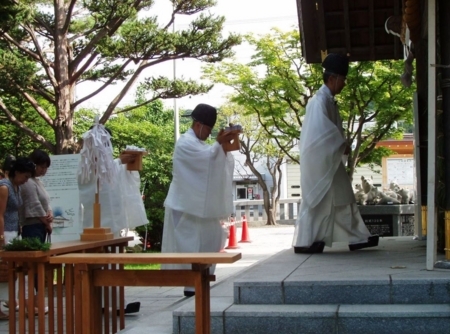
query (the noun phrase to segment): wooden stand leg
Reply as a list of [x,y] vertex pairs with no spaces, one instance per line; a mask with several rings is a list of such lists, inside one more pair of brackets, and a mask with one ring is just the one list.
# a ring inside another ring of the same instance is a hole
[[[56,269],[57,275],[57,311],[56,309],[57,315],[57,333],[64,333],[64,314],[63,299],[64,301],[63,294],[64,292],[63,287],[63,276],[62,265]],[[68,312],[70,312],[70,318],[72,321],[70,324],[72,324],[72,331],[66,331],[67,334],[72,334],[73,332],[73,320],[72,316],[73,312],[73,280],[68,281],[71,283],[70,290],[67,290],[67,286],[65,286],[66,295],[66,322],[69,322]],[[64,280],[65,284],[67,284],[67,268],[70,266],[72,269],[72,265],[66,265],[64,272],[66,274],[66,278]],[[69,274],[73,273],[70,270]]]
[[76,265],[75,268],[80,274],[81,290],[80,296],[81,296],[79,303],[83,303],[81,310],[81,315],[82,319],[80,324],[81,332],[77,332],[75,333],[89,334],[94,333],[94,326],[92,314],[92,309],[93,301],[90,280],[90,274],[88,270],[86,265]]
[[210,334],[210,284],[209,267],[205,266],[192,266],[196,273],[195,284],[195,303],[196,325],[196,334]]
[[50,334],[54,334],[55,332],[55,326],[54,313],[55,307],[54,300],[55,302],[54,295],[53,277],[54,275],[54,267],[50,265],[48,265],[45,269],[45,275],[47,294],[48,316],[48,333]]
[[[73,270],[74,283],[73,287],[74,287],[75,310],[74,315],[75,313],[75,332],[73,333],[82,333],[83,321],[83,314],[82,316],[81,311],[83,308],[83,303],[81,299],[82,298],[81,289],[81,272],[77,266],[69,265],[73,267],[69,270]],[[66,282],[66,286],[68,284],[67,280]]]
[[34,334],[35,332],[35,318],[34,313],[35,303],[34,298],[35,300],[35,283],[34,285],[35,277],[35,273],[36,273],[34,264],[28,263],[29,266],[28,271],[27,279],[28,283],[28,296],[27,307],[26,311],[28,312],[28,333],[30,334]]
[[[26,332],[25,312],[26,308],[25,285],[25,276],[23,271],[18,272],[19,290],[19,333],[21,334],[25,334]],[[11,333],[15,334],[15,331]]]
[[[12,261],[11,260],[8,264],[8,277],[9,295],[8,293],[9,299],[9,305],[11,310],[15,310],[16,304],[15,278],[15,271],[16,263]],[[9,333],[11,334],[15,334],[16,332],[16,313],[14,312],[10,312],[9,317]]]

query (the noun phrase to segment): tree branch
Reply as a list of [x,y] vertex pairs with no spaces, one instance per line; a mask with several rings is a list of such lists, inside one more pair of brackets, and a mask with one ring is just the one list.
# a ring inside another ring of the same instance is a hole
[[[116,72],[113,76],[108,79],[103,85],[96,90],[82,98],[74,102],[73,107],[75,108],[82,103],[86,101],[92,97],[96,95],[108,87],[123,71],[128,65],[131,61],[129,58]],[[83,72],[78,72],[81,73]]]
[[73,11],[75,7],[77,0],[71,0],[70,4],[69,5],[67,10],[66,21],[64,24],[63,29],[64,32],[67,32],[69,28],[71,19],[72,17]]
[[47,63],[47,60],[46,60],[38,41],[35,35],[33,30],[29,27],[28,26],[24,26],[24,28],[28,33],[32,39],[34,45],[37,51],[37,54],[39,58],[39,63],[41,64],[45,71],[53,87],[56,88],[58,84],[51,70],[51,65]]
[[161,94],[159,94],[151,98],[151,99],[139,104],[122,109],[114,112],[113,114],[118,114],[128,112],[138,108],[149,104],[153,102],[161,97]]
[[25,53],[32,58],[37,61],[40,61],[40,56],[30,50],[19,43],[8,34],[7,33],[3,33],[2,36],[5,37],[6,40],[15,46],[20,50]]
[[[77,68],[83,60],[88,54],[92,53],[92,51],[103,37],[108,36],[112,36],[116,32],[126,19],[121,17],[113,17],[89,42],[73,61],[71,65],[73,69]],[[137,8],[142,1],[140,0],[136,0],[132,7]]]
[[35,141],[41,144],[45,147],[50,151],[53,152],[55,148],[54,145],[49,142],[42,136],[36,133],[21,122],[12,114],[3,102],[3,101],[0,97],[0,108],[6,116],[9,121],[10,122],[14,125],[21,130]]
[[139,67],[128,81],[123,88],[119,93],[111,102],[102,116],[100,120],[101,125],[102,124],[106,123],[106,122],[117,106],[129,90],[134,84],[138,79],[141,73],[146,66],[147,62],[145,59],[144,61],[142,61]]

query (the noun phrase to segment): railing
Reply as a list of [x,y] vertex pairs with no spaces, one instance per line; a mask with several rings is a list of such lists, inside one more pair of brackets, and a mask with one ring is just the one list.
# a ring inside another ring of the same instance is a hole
[[[239,200],[234,202],[235,211],[234,213],[237,221],[239,222],[244,214],[245,215],[249,223],[258,224],[264,224],[267,220],[267,215],[264,209],[264,200]],[[296,220],[300,205],[300,198],[291,198],[289,199],[285,199],[279,200],[277,207],[276,216],[276,220],[278,224],[293,224]]]
[[[9,333],[32,334],[36,333],[43,334],[64,333],[69,334],[84,333],[85,328],[81,320],[81,314],[83,307],[82,302],[74,300],[75,290],[75,280],[81,279],[75,275],[72,265],[65,266],[63,271],[62,265],[51,265],[48,260],[53,256],[75,252],[86,253],[123,253],[125,247],[132,238],[128,237],[101,241],[91,241],[85,242],[79,241],[52,243],[50,251],[4,251],[0,252],[1,259],[8,262],[9,270],[9,296],[10,308],[14,309],[17,294],[20,305],[18,315],[14,312],[9,312]],[[104,300],[105,310],[104,325],[106,329],[111,325],[113,333],[124,328],[124,287],[114,289],[104,288]],[[35,303],[38,308],[38,317],[26,316],[26,312],[30,314],[34,314]],[[48,314],[46,317],[44,309],[47,298],[48,305]],[[53,285],[54,274],[56,270],[56,286]],[[18,283],[18,294],[16,290],[16,276]],[[109,290],[113,296],[109,299]],[[111,306],[113,312],[108,312]],[[37,282],[33,278],[37,275]],[[26,274],[30,279],[25,279]],[[116,310],[120,310],[119,315]]]
[[[386,235],[399,236],[410,236],[414,235],[414,205],[405,205],[384,205],[362,206],[359,207],[363,218],[371,231],[376,234],[383,235],[379,229],[390,230]],[[235,212],[234,212],[237,225],[241,222],[244,215],[249,223],[255,225],[264,225],[267,221],[267,215],[264,209],[264,200],[239,200],[234,202]],[[277,206],[276,221],[279,224],[295,224],[300,207],[301,200],[297,198],[286,199],[280,200]],[[374,213],[380,222],[375,223],[367,222],[366,217],[371,218]],[[380,217],[387,220],[387,222],[383,221]]]

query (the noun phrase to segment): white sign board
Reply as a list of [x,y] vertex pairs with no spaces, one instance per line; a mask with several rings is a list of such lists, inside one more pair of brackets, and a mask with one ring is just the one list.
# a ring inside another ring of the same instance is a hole
[[45,176],[41,179],[49,195],[54,217],[53,225],[52,242],[68,241],[73,240],[79,240],[82,229],[80,222],[79,198],[79,194],[77,176],[78,165],[80,160],[80,154],[71,154],[69,155],[55,155],[51,156],[51,164]]
[[387,168],[387,180],[388,184],[391,182],[395,182],[401,186],[407,186],[409,189],[415,186],[414,160],[413,156],[410,158],[386,158]]

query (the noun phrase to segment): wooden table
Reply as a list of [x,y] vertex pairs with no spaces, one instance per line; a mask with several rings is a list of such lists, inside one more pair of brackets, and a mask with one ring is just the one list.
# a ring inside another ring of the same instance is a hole
[[[35,333],[34,301],[35,297],[35,288],[37,288],[38,326],[38,333],[55,333],[55,309],[57,318],[56,331],[60,333],[72,333],[74,327],[72,302],[73,298],[72,288],[73,282],[72,268],[66,268],[64,275],[65,279],[62,278],[62,266],[49,265],[49,260],[54,256],[77,252],[83,253],[90,252],[122,252],[132,237],[124,237],[100,241],[73,241],[53,243],[49,251],[0,251],[0,258],[8,262],[9,272],[9,297],[10,309],[14,311],[16,296],[16,278],[18,281],[19,293],[18,297],[20,305],[27,306],[19,308],[19,318],[18,329],[20,334],[31,334]],[[16,312],[9,312],[9,333],[16,334]],[[46,277],[47,279],[48,305],[48,330],[46,328],[44,308],[45,303]],[[58,274],[56,290],[56,306],[54,298],[53,271],[56,267]],[[66,313],[65,330],[64,328],[63,304],[64,296],[65,294]],[[25,277],[28,273],[28,296],[25,296]],[[37,275],[37,287],[35,287],[34,276]],[[34,316],[26,316],[26,311]]]
[[[233,263],[241,259],[241,254],[217,253],[127,253],[119,254],[68,254],[52,257],[49,263],[58,264],[70,264],[75,266],[75,277],[79,277],[79,280],[75,279],[75,291],[80,291],[74,297],[84,301],[81,313],[76,320],[84,324],[81,334],[93,334],[102,333],[101,308],[101,287],[110,286],[195,286],[195,294],[196,334],[210,334],[210,281],[215,281],[215,276],[209,274],[209,267],[214,264],[225,263]],[[141,264],[156,264],[191,264],[191,269],[181,270],[133,270],[111,269],[106,265]],[[110,332],[105,329],[105,334]]]

